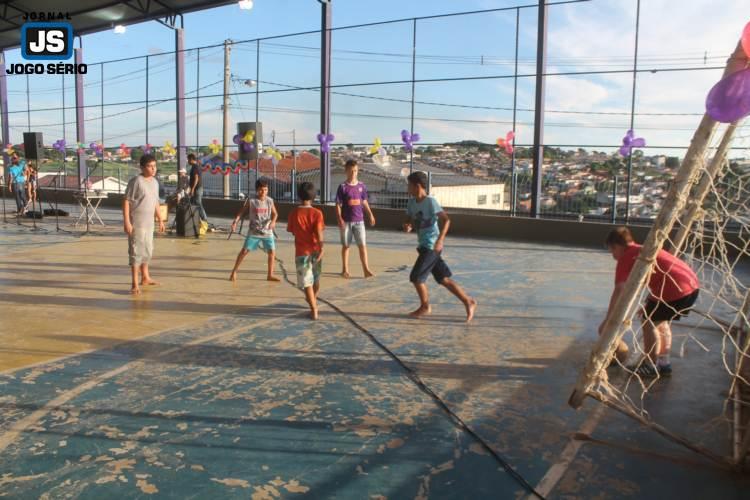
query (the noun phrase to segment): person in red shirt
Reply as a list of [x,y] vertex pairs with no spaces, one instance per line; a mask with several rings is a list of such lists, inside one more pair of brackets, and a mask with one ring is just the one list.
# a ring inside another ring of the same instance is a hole
[[316,189],[312,183],[304,182],[299,185],[298,193],[301,203],[288,215],[287,230],[295,236],[295,260],[297,276],[297,285],[304,293],[311,310],[311,319],[318,320],[318,311],[316,298],[320,288],[320,279],[322,268],[324,221],[323,212],[311,206],[316,194]]
[[[640,376],[652,377],[671,374],[670,354],[672,337],[671,322],[687,315],[698,298],[700,284],[696,275],[686,263],[663,249],[658,252],[655,265],[649,278],[648,288],[650,293],[642,309],[644,348],[651,363],[641,363],[636,371]],[[616,262],[615,285],[609,304],[607,315],[599,327],[601,333],[615,303],[618,299],[626,281],[640,253],[641,245],[635,243],[628,228],[622,227],[610,231],[605,243]],[[627,346],[621,341],[618,347],[618,360],[623,346],[627,351]]]

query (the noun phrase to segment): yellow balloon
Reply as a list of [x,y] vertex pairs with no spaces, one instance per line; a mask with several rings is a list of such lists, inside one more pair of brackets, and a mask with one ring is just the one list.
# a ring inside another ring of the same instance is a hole
[[250,130],[248,130],[245,134],[242,139],[245,143],[252,143],[254,139],[255,133],[254,131]]
[[373,155],[378,153],[381,147],[381,139],[377,136],[374,140],[374,144],[373,146],[369,148],[369,154]]

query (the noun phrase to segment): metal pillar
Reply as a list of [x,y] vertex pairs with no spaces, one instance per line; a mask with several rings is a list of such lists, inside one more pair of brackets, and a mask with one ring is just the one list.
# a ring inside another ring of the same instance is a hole
[[[638,49],[639,35],[640,4],[640,0],[637,0],[635,35],[634,61],[633,72],[633,80],[631,102],[631,112],[630,129],[634,129],[634,117],[636,90],[637,74]],[[630,201],[632,181],[632,149],[630,154],[627,158],[627,183],[625,220],[625,224],[629,224],[630,214]]]
[[[222,107],[223,115],[223,131],[222,135],[223,149],[223,160],[224,168],[228,164],[230,159],[228,146],[230,142],[229,136],[230,132],[229,97],[229,88],[231,80],[230,55],[231,49],[231,40],[227,39],[224,43],[224,68],[223,103]],[[225,199],[230,198],[230,186],[229,175],[223,176],[223,187],[222,192]]]
[[176,85],[176,123],[177,163],[177,169],[185,167],[187,162],[187,156],[185,112],[185,62],[184,39],[184,30],[181,28],[175,29]]
[[[513,122],[512,129],[515,135],[516,127],[518,72],[519,33],[520,17],[520,9],[516,8],[515,46],[514,75],[513,109]],[[516,151],[514,146],[513,152],[511,154],[511,178],[510,201],[510,215],[515,217],[516,211],[516,199],[517,195],[515,181],[515,177],[516,173],[515,168]],[[515,136],[512,143],[515,145]]]
[[[318,0],[321,4],[321,106],[320,111],[321,133],[325,135],[330,133],[330,85],[331,63],[331,41],[332,7],[330,0]],[[330,154],[321,150],[320,195],[320,200],[323,205],[329,201],[330,179]]]
[[[417,19],[413,18],[413,27],[412,64],[411,107],[410,126],[410,134],[414,135],[414,123],[415,101],[415,91],[416,69],[416,41]],[[413,147],[409,155],[409,170],[411,174],[413,171]]]
[[147,54],[145,61],[145,112],[145,145],[149,144],[149,80],[149,57]]
[[535,101],[534,137],[533,142],[533,176],[531,192],[531,217],[539,218],[540,212],[540,205],[542,177],[542,169],[544,158],[543,134],[544,128],[545,82],[547,47],[547,14],[548,8],[546,0],[539,0],[538,17],[537,55]]
[[0,112],[2,123],[2,139],[4,167],[10,165],[10,161],[9,157],[5,152],[5,146],[10,143],[8,113],[8,105],[7,76],[5,66],[5,55],[4,51],[0,51]]
[[196,139],[195,146],[197,149],[200,147],[199,130],[200,103],[200,47],[197,50],[197,59],[196,82],[196,97],[195,101],[196,105]]
[[[76,72],[75,77],[76,118],[76,143],[85,143],[84,116],[84,102],[83,79],[83,75]],[[85,152],[77,152],[78,174],[78,185],[80,190],[85,190],[83,183],[87,180],[88,174],[86,162],[86,156]],[[74,48],[74,54],[76,66],[82,64],[82,48]]]

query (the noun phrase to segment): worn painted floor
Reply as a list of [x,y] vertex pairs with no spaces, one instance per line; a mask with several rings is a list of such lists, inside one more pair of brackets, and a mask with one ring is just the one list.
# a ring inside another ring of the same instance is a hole
[[[455,413],[524,478],[550,498],[746,498],[750,483],[591,401],[576,413],[565,402],[589,349],[610,292],[614,262],[603,252],[574,248],[449,238],[445,256],[457,279],[480,303],[476,321],[467,327],[462,321],[463,307],[432,283],[434,315],[418,322],[403,315],[416,305],[407,272],[415,256],[413,236],[381,231],[369,232],[371,261],[378,276],[371,280],[337,278],[339,259],[335,232],[329,231],[321,296],[338,306],[349,318],[324,305],[320,322],[308,321],[303,297],[291,285],[265,282],[264,256],[252,253],[245,261],[237,285],[226,281],[241,240],[218,233],[200,241],[158,237],[153,275],[164,283],[136,298],[129,297],[125,239],[114,228],[81,238],[59,233],[45,221],[46,232],[0,223],[0,495],[15,498],[297,498],[523,498],[528,492],[464,430],[458,428],[402,368],[348,319],[370,332],[413,370]],[[720,453],[726,452],[726,428],[711,422],[720,412],[725,386],[717,358],[696,349],[674,362],[675,376],[657,389],[652,410]],[[293,269],[291,241],[281,227],[279,257]],[[700,341],[718,349],[710,333]],[[584,441],[571,439],[583,431],[591,437]]]

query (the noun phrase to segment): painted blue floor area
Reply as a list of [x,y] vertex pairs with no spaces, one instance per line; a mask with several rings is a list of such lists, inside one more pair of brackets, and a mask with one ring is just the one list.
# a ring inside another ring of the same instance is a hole
[[[409,379],[402,367],[343,316],[323,305],[319,322],[309,322],[299,301],[278,301],[264,312],[222,313],[204,323],[168,331],[112,347],[103,325],[100,350],[0,375],[0,496],[15,498],[266,498],[522,498],[526,492],[469,434],[455,426],[435,402]],[[456,279],[480,304],[474,324],[465,325],[463,305],[431,281],[433,315],[418,321],[404,315],[418,304],[407,275],[412,261],[395,262],[372,280],[352,279],[347,285],[320,292],[397,355],[413,371],[494,450],[534,486],[546,475],[596,405],[591,401],[578,413],[567,407],[567,397],[588,354],[611,291],[614,263],[606,252],[567,247],[449,238],[444,256]],[[614,413],[607,413],[586,443],[550,498],[742,498],[748,487],[747,480],[718,469]],[[368,234],[371,253],[383,249],[413,250],[414,237],[374,230]],[[716,440],[724,439],[720,429],[697,430]],[[691,359],[674,361],[676,371],[686,372]],[[689,405],[688,391],[674,395]]]

